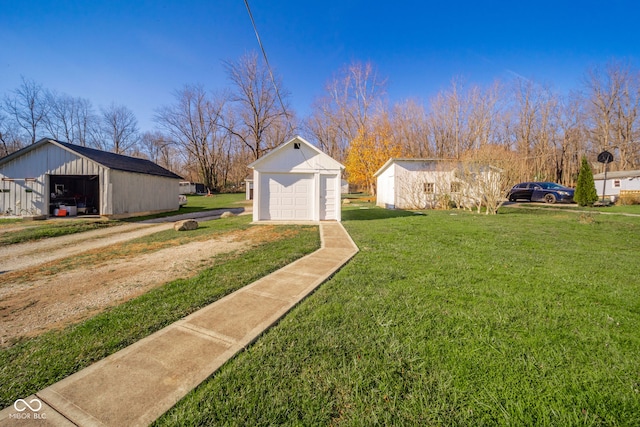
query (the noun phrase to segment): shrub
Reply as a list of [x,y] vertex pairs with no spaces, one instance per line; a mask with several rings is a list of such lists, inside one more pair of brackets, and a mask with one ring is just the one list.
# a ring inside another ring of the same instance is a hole
[[579,173],[577,185],[574,196],[575,202],[582,206],[592,205],[598,198],[596,190],[592,172],[588,162],[586,156],[582,156],[582,161],[581,168]]
[[640,191],[621,191],[620,194],[619,200],[619,204],[624,205],[640,205]]

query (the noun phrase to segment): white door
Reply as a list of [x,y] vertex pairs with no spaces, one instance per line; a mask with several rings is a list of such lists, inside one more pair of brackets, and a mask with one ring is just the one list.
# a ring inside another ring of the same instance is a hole
[[264,174],[261,180],[261,188],[264,193],[259,196],[261,197],[260,216],[262,220],[312,220],[312,214],[311,208],[312,204],[311,198],[313,185],[313,175],[309,174]]
[[337,195],[336,191],[337,183],[337,176],[321,175],[320,180],[320,220],[336,220],[336,203]]

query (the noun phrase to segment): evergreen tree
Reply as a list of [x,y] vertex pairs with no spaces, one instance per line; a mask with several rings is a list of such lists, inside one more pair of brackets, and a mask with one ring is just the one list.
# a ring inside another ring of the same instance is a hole
[[586,156],[583,156],[576,189],[574,196],[574,200],[581,206],[591,205],[598,200],[598,196],[596,190],[592,172],[588,162]]

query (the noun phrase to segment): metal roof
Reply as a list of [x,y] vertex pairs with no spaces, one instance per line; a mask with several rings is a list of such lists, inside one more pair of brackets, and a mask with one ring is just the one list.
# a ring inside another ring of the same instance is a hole
[[104,151],[96,149],[45,138],[40,140],[33,144],[0,159],[0,165],[20,156],[47,143],[51,143],[95,162],[107,168],[111,169],[178,179],[183,180],[180,176],[164,168],[149,160]]
[[[640,178],[640,170],[630,170],[628,171],[611,171],[607,172],[607,179],[635,178]],[[592,176],[596,180],[604,180],[604,173],[599,173]]]

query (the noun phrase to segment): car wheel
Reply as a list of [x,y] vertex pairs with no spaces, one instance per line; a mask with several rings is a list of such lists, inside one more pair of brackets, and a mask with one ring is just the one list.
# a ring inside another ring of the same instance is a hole
[[544,197],[545,202],[549,204],[554,204],[556,201],[556,197],[554,194],[548,193],[550,194],[546,194]]

